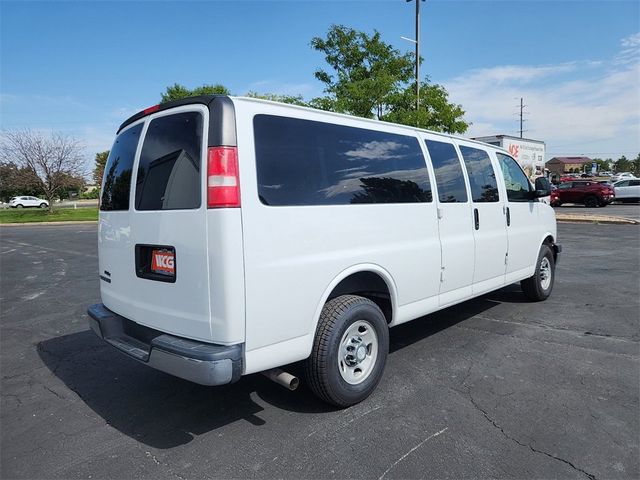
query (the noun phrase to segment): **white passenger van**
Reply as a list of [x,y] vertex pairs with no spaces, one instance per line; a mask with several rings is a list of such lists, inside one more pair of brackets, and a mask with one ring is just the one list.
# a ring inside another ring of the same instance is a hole
[[297,380],[273,369],[305,360],[307,384],[319,397],[335,405],[348,406],[365,399],[380,381],[388,354],[389,328],[519,281],[524,294],[532,300],[545,300],[551,292],[558,253],[554,210],[537,199],[549,195],[549,185],[541,178],[534,189],[518,164],[506,151],[487,144],[409,127],[254,99],[223,96],[199,96],[151,107],[129,118],[120,128],[106,165],[100,203],[99,238],[99,272],[102,303],[89,307],[91,329],[108,343],[137,360],[162,371],[204,385],[219,385],[237,381],[243,375],[262,372],[294,386]]

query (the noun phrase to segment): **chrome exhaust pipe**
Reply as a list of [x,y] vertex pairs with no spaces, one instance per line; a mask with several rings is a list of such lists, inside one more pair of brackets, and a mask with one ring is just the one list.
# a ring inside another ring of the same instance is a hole
[[278,384],[292,391],[297,389],[299,385],[299,381],[298,377],[292,375],[278,368],[274,368],[261,372],[261,373],[268,378]]

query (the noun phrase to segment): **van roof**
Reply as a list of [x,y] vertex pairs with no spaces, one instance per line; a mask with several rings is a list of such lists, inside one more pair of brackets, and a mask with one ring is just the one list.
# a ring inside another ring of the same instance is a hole
[[[485,148],[489,147],[495,150],[504,152],[509,154],[507,150],[501,147],[458,135],[451,134],[440,132],[399,124],[378,120],[359,117],[352,115],[321,110],[313,108],[251,97],[220,95],[201,95],[199,96],[194,96],[155,105],[133,115],[123,122],[118,129],[117,133],[130,124],[152,113],[180,106],[194,104],[200,104],[207,105],[211,110],[211,105],[216,99],[223,101],[219,103],[227,104],[228,100],[283,106],[294,109],[305,111],[315,112],[339,118],[345,118],[354,119],[376,125],[386,125],[408,129],[417,132],[422,132],[449,138],[462,140],[480,145]],[[234,128],[233,126],[235,140],[235,125]]]

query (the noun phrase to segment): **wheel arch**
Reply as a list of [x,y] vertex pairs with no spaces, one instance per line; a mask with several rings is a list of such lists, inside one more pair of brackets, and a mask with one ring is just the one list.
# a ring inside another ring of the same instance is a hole
[[[387,270],[376,264],[355,264],[336,275],[326,288],[319,301],[314,314],[311,335],[315,334],[322,310],[327,301],[341,295],[350,294],[363,296],[370,299],[380,306],[386,318],[388,324],[392,323],[397,311],[397,289],[392,276]],[[388,304],[385,304],[385,295],[387,298]]]
[[555,239],[554,235],[550,232],[546,232],[548,233],[545,233],[541,242],[540,243],[540,247],[542,247],[542,245],[548,245],[551,249],[553,253],[554,258],[554,262],[557,262],[558,252],[556,248],[555,247]]

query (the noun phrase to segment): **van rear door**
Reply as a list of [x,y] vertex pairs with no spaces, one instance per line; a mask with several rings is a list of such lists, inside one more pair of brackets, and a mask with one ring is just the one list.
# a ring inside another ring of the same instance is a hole
[[206,152],[209,111],[204,105],[192,104],[157,112],[127,126],[117,137],[106,164],[101,196],[99,234],[99,266],[102,300],[107,308],[133,321],[158,330],[180,336],[208,341],[212,341],[209,298],[209,269],[207,257]]

